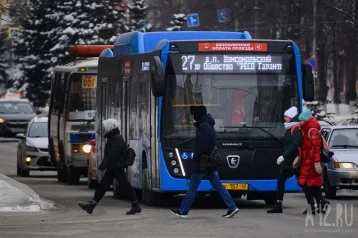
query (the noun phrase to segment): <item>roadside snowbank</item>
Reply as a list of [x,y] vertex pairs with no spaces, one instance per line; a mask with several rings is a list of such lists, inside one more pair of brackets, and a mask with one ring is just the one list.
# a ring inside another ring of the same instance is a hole
[[0,212],[14,212],[19,211],[24,212],[37,212],[43,210],[49,210],[55,208],[52,202],[44,199],[40,199],[39,195],[29,187],[26,185],[18,182],[4,175],[0,174]]

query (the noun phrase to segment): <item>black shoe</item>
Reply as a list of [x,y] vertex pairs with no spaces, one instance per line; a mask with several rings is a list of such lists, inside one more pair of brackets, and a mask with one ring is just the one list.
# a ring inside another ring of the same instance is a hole
[[188,218],[188,214],[185,214],[181,213],[179,209],[171,209],[171,211],[170,209],[171,213],[179,217],[184,218]]
[[139,204],[136,202],[134,203],[133,203],[131,208],[127,213],[126,211],[126,215],[133,215],[137,213],[140,213],[141,212],[141,208]]
[[239,212],[239,209],[237,208],[234,209],[236,210],[229,211],[224,215],[221,217],[228,218],[232,218],[235,214]]
[[282,203],[281,201],[277,201],[272,209],[267,210],[267,213],[281,213],[283,212],[282,207]]
[[322,199],[320,203],[321,206],[320,207],[322,214],[326,214],[327,209],[330,204],[330,201],[323,199]]
[[94,209],[97,204],[97,203],[93,201],[89,201],[86,203],[79,203],[78,205],[89,214],[93,214],[92,213]]
[[305,216],[307,214],[307,210],[309,209],[305,209],[303,213]]

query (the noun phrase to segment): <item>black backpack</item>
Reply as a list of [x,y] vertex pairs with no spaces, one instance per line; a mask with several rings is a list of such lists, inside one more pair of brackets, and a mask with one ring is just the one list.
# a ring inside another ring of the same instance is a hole
[[[326,163],[330,163],[331,161],[331,159],[334,154],[334,153],[329,150],[329,148],[328,144],[325,139],[322,135],[320,135],[321,139],[321,162]],[[308,131],[308,135],[311,140],[310,130],[311,131],[313,129],[317,130],[319,129],[312,128]]]
[[125,150],[125,153],[124,158],[128,166],[132,166],[134,163],[134,159],[135,161],[136,154],[133,148],[129,147],[129,144],[128,144]]

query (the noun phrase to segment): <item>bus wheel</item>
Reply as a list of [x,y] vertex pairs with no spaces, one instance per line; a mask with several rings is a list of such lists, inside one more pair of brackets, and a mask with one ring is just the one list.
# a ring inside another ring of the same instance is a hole
[[68,184],[71,185],[78,185],[80,180],[80,171],[78,171],[78,169],[72,166],[69,166],[67,170],[67,174]]
[[49,147],[48,145],[49,149],[49,153],[52,165],[54,166],[58,166],[58,164],[56,160],[56,154],[54,149],[53,142],[52,138],[50,138]]
[[149,175],[148,168],[144,168],[146,169],[143,169],[143,179],[142,199],[145,203],[146,205],[151,206],[157,206],[162,205],[163,201],[163,197],[160,193],[152,191],[149,188]]
[[58,168],[57,169],[57,178],[59,182],[66,182],[67,180],[67,176],[66,171],[62,170],[64,169]]

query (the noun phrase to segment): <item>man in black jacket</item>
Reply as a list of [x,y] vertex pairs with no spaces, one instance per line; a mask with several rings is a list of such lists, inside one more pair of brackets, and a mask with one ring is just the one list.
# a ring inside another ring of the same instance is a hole
[[225,215],[221,216],[225,218],[230,218],[234,216],[239,210],[236,206],[234,201],[227,190],[222,184],[219,178],[217,170],[205,172],[201,172],[200,163],[200,159],[201,155],[210,155],[215,148],[216,144],[216,133],[214,128],[215,122],[211,115],[207,113],[206,106],[190,106],[190,112],[193,116],[195,121],[194,125],[197,129],[197,134],[195,140],[194,154],[193,163],[193,167],[191,177],[189,183],[189,187],[186,195],[181,205],[180,209],[172,209],[171,212],[175,215],[183,218],[187,218],[190,209],[196,195],[197,190],[200,184],[202,179],[207,176],[213,188],[218,192],[219,192],[225,203],[228,207],[228,211]]
[[91,215],[95,207],[104,196],[109,186],[113,181],[115,177],[122,188],[123,186],[125,192],[129,197],[132,204],[132,209],[125,214],[129,215],[139,213],[142,211],[137,200],[136,194],[131,186],[126,173],[124,169],[128,166],[124,158],[127,146],[124,140],[120,134],[119,127],[119,123],[114,119],[109,119],[104,121],[103,120],[103,125],[105,134],[104,136],[107,140],[104,153],[104,158],[102,162],[98,167],[100,171],[106,170],[100,182],[98,187],[95,192],[93,200],[86,203],[79,203],[79,206],[88,213]]

